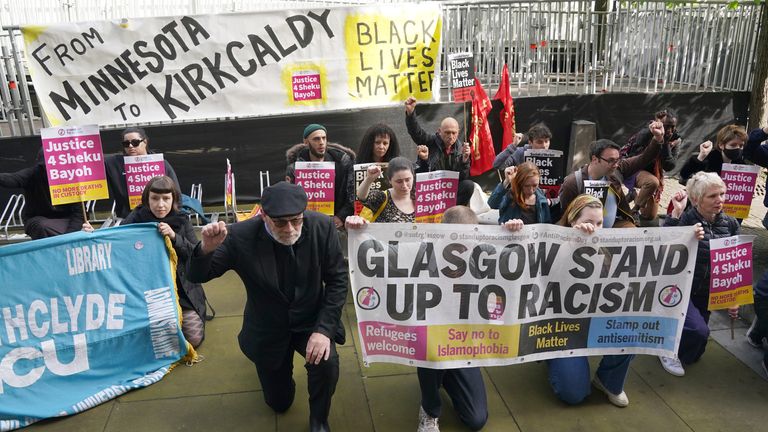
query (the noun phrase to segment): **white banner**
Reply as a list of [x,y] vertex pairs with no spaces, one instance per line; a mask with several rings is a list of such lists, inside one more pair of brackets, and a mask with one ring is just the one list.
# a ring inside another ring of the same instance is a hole
[[254,116],[382,105],[404,101],[410,94],[421,100],[437,100],[439,96],[439,73],[442,22],[440,6],[432,4],[401,6],[303,9],[235,14],[130,19],[22,27],[30,72],[45,113],[52,125],[94,123],[104,124],[149,122],[231,116]]
[[514,234],[499,226],[438,224],[371,224],[359,230],[349,230],[349,266],[364,362],[387,362],[435,368],[500,365],[569,356],[639,353],[674,356],[678,346],[688,302],[698,244],[693,227],[602,230],[588,236],[575,229],[543,224],[530,225]]

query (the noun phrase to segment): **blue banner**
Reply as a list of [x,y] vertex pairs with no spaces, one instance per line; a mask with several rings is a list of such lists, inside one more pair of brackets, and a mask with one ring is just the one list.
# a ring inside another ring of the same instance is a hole
[[188,352],[181,330],[175,284],[175,254],[170,253],[155,224],[137,224],[87,233],[79,232],[0,248],[0,431],[13,430],[45,418],[79,413],[133,389],[146,386],[158,381]]

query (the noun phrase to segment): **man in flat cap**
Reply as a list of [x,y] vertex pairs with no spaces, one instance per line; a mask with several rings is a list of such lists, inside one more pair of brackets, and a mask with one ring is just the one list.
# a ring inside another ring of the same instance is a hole
[[327,142],[327,129],[321,124],[308,124],[303,131],[303,142],[290,148],[286,152],[287,165],[293,164],[298,161],[327,162],[334,162],[335,166],[334,193],[334,223],[337,229],[343,229],[346,217],[352,215],[354,209],[353,205],[355,193],[354,189],[353,166],[355,158],[355,154],[353,150],[336,143]]
[[331,402],[339,375],[339,360],[334,343],[344,344],[345,336],[341,315],[346,296],[348,276],[334,224],[326,215],[307,210],[307,197],[301,186],[280,182],[264,190],[262,197],[262,215],[227,227],[223,222],[209,224],[202,229],[202,241],[198,244],[188,265],[188,279],[195,282],[206,282],[234,269],[244,283],[247,293],[242,329],[238,337],[241,350],[255,364],[267,404],[277,412],[284,412],[291,406],[295,393],[295,383],[292,377],[294,351],[305,357],[308,380],[311,431],[329,431],[328,418]]

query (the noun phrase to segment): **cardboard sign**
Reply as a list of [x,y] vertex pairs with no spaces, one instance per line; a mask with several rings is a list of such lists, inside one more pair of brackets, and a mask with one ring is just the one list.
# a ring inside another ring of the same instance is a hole
[[83,126],[41,128],[41,135],[52,204],[57,205],[90,200],[104,199],[109,197],[106,179],[102,148],[99,132],[98,125],[87,125]]
[[456,205],[458,184],[459,180],[459,173],[454,171],[441,170],[425,173],[416,173],[415,200],[416,200],[415,219],[416,222],[429,223],[439,223],[442,219],[442,215],[447,209]]
[[360,197],[357,197],[357,190],[364,180],[365,179],[368,167],[375,165],[381,166],[382,172],[379,178],[373,181],[370,186],[369,190],[385,191],[389,189],[390,185],[385,174],[388,166],[388,163],[365,163],[363,164],[357,164],[353,165],[355,185],[355,192],[356,198],[354,204],[354,214],[359,215],[363,207]]
[[334,162],[295,162],[295,180],[296,184],[302,187],[306,193],[308,198],[308,202],[307,209],[319,212],[330,216],[334,216],[335,170],[335,166]]
[[756,165],[724,164],[722,166],[721,176],[726,186],[726,192],[723,210],[726,214],[739,219],[744,219],[749,216],[749,212],[753,197],[757,177],[761,167]]
[[163,154],[148,154],[150,155],[132,156],[124,156],[125,173],[130,207],[132,209],[141,203],[142,194],[146,185],[152,178],[165,175],[165,166]]
[[456,102],[461,102],[471,100],[471,96],[470,92],[474,85],[475,72],[474,63],[474,58],[471,52],[465,52],[461,53],[448,54],[449,63],[450,83],[453,99]]
[[741,235],[710,240],[710,292],[708,310],[726,309],[730,307],[753,303],[752,268],[752,245],[756,236]]
[[524,158],[526,162],[531,162],[535,164],[539,170],[540,176],[539,183],[539,187],[546,192],[548,197],[553,198],[558,196],[560,188],[564,179],[565,164],[564,163],[563,152],[558,150],[538,149],[529,149],[524,152]]

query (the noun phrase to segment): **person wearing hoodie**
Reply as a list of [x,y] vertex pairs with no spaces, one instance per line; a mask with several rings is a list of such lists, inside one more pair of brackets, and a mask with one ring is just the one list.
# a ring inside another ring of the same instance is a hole
[[48,178],[41,148],[37,155],[35,165],[12,173],[0,173],[0,187],[9,188],[18,188],[23,189],[25,203],[22,213],[25,233],[33,239],[39,239],[81,230],[84,220],[82,206],[79,202],[54,206],[51,201]]
[[354,151],[337,143],[330,143],[327,139],[327,129],[321,124],[310,124],[305,127],[303,134],[303,142],[293,146],[286,152],[287,166],[299,161],[326,162],[334,162],[335,166],[334,193],[334,223],[337,229],[343,230],[346,217],[353,214],[353,205],[355,194],[354,187],[353,166],[356,155]]

